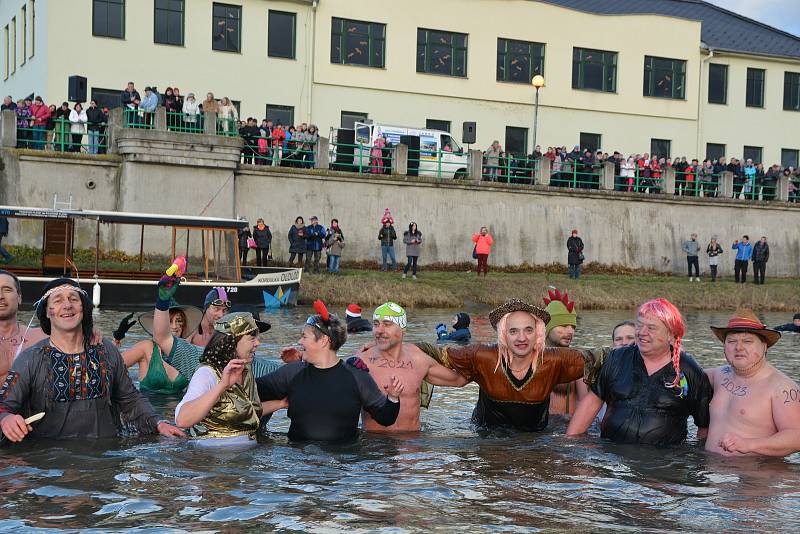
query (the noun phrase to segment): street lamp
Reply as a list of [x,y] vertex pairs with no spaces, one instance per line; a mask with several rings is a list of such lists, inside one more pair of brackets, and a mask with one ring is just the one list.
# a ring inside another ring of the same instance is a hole
[[539,90],[544,86],[545,82],[544,78],[541,74],[536,74],[532,80],[532,85],[536,88],[535,99],[534,121],[533,134],[533,141],[531,154],[533,154],[535,151],[537,140],[538,113],[539,99]]

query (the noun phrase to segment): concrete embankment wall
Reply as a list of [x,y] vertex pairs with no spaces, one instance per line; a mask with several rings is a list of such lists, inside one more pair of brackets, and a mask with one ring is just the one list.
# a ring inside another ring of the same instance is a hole
[[[771,248],[769,275],[800,276],[800,235],[795,231],[800,211],[795,205],[780,203],[767,204],[718,199],[698,199],[634,195],[602,191],[575,191],[494,184],[440,183],[431,180],[399,177],[364,177],[330,172],[269,169],[251,166],[221,165],[143,155],[148,147],[137,147],[136,157],[126,155],[98,158],[37,155],[4,148],[0,153],[0,204],[51,208],[54,193],[62,200],[73,194],[73,208],[232,217],[244,216],[252,222],[262,216],[274,232],[273,253],[276,258],[288,258],[287,232],[296,217],[317,215],[326,227],[334,216],[340,220],[347,242],[343,257],[348,260],[381,260],[377,235],[384,208],[391,208],[399,238],[410,221],[416,221],[425,238],[420,263],[471,261],[471,235],[484,225],[489,227],[496,243],[489,263],[499,265],[566,263],[566,240],[572,228],[577,228],[586,245],[586,260],[678,273],[685,272],[685,258],[680,245],[692,232],[699,233],[702,249],[712,235],[717,235],[725,251],[719,268],[723,274],[732,272],[733,260],[732,241],[747,233],[754,240],[766,234]],[[28,227],[12,221],[11,233],[4,243],[41,246],[41,227],[30,222]],[[138,254],[138,234],[104,233],[102,246]],[[170,244],[162,236],[154,235],[146,240],[146,251],[168,253]],[[93,229],[88,224],[75,241],[80,246],[93,246]],[[398,260],[404,261],[404,245],[396,244]],[[707,258],[701,253],[701,270],[707,271]]]

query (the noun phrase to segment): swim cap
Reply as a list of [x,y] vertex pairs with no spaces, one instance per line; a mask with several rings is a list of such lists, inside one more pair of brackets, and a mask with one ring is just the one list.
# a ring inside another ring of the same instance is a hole
[[381,305],[374,311],[373,320],[388,320],[397,324],[401,329],[405,329],[407,325],[407,318],[405,310],[399,305],[390,301]]

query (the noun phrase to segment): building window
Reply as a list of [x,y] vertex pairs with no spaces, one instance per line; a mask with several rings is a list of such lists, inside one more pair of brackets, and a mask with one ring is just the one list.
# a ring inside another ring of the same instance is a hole
[[213,3],[212,49],[218,51],[241,52],[241,6]]
[[268,16],[268,56],[291,59],[295,59],[296,23],[296,13],[269,10]]
[[706,158],[712,161],[716,161],[721,158],[725,157],[726,149],[726,144],[707,143],[706,148]]
[[342,128],[353,129],[356,122],[365,122],[368,118],[368,113],[348,111],[341,111],[341,116],[340,127]]
[[671,140],[659,139],[652,138],[650,148],[650,153],[653,158],[658,157],[671,158]]
[[125,36],[125,0],[93,0],[92,25],[92,35],[97,36],[123,39]]
[[27,6],[23,5],[20,12],[21,32],[21,48],[20,65],[24,65],[26,61],[27,55]]
[[653,97],[675,99],[685,99],[685,84],[686,62],[687,61],[683,60],[645,56],[644,69],[644,86],[643,95]]
[[573,48],[572,89],[594,90],[608,92],[616,92],[616,79],[617,53],[605,51],[579,48]]
[[35,9],[35,0],[29,0],[30,10],[30,16],[31,20],[30,27],[30,58],[34,57],[35,47],[36,12]]
[[728,65],[710,64],[709,69],[708,96],[708,102],[718,104],[727,104],[727,89]]
[[781,166],[784,168],[793,167],[791,168],[797,169],[800,162],[800,152],[796,149],[781,149]]
[[184,33],[185,5],[184,0],[155,0],[154,28],[154,43],[180,46],[184,46]]
[[497,81],[501,81],[530,84],[533,77],[537,74],[543,74],[545,45],[540,43],[498,38],[497,61]]
[[332,21],[331,42],[331,63],[340,64],[358,65],[370,67],[382,68],[386,65],[384,61],[385,51],[385,24],[344,19],[334,17]]
[[8,79],[9,75],[9,58],[10,40],[10,36],[9,27],[7,24],[4,29],[4,79]]
[[467,77],[467,34],[424,29],[419,28],[417,43],[417,72],[460,77]]
[[16,47],[17,30],[16,17],[12,17],[11,22],[11,50],[10,54],[11,64],[11,74],[13,75],[16,70],[17,46]]
[[97,102],[99,108],[107,107],[110,109],[120,106],[120,89],[114,89],[96,88],[92,87],[90,93],[91,99]]
[[505,131],[505,149],[507,153],[517,157],[524,157],[527,153],[527,149],[528,129],[519,127],[506,126]]
[[444,120],[430,119],[426,119],[426,129],[437,130],[449,132],[451,131],[451,121]]
[[800,73],[789,72],[785,72],[784,93],[784,110],[800,111]]
[[747,68],[747,74],[746,97],[746,106],[749,107],[764,108],[764,93],[765,69]]
[[754,164],[762,163],[762,155],[763,147],[744,146],[743,151],[743,158],[746,162],[750,158]]
[[580,142],[579,142],[581,150],[589,150],[593,153],[601,149],[601,134],[587,133],[581,132],[580,135]]
[[294,106],[276,105],[266,104],[266,116],[267,120],[272,120],[274,125],[281,124],[288,128],[290,126],[294,124]]

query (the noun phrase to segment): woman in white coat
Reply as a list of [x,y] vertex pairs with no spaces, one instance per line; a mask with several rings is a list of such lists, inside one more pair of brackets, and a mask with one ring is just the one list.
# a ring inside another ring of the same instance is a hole
[[70,129],[72,140],[69,151],[74,152],[81,152],[82,139],[86,132],[86,127],[88,120],[87,115],[80,103],[76,103],[74,107],[70,112],[69,118],[70,124]]

